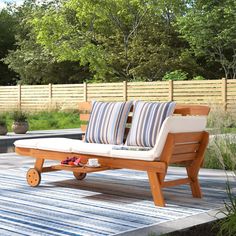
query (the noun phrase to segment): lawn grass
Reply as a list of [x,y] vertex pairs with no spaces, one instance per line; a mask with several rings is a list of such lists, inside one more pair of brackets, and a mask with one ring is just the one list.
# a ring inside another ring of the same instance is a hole
[[226,141],[222,139],[222,141],[214,140],[209,144],[205,154],[204,163],[203,167],[205,168],[214,169],[235,170],[236,168],[236,144],[234,143],[230,143],[226,137]]
[[206,153],[204,163],[205,168],[215,169],[236,170],[236,140],[235,136],[236,132],[236,113],[229,113],[219,109],[212,109],[208,117],[208,123],[207,128],[208,126],[210,134],[215,135],[211,137]]
[[[29,130],[42,130],[61,129],[74,128],[78,128],[81,126],[81,122],[79,117],[79,113],[76,111],[49,111],[51,112],[46,111],[42,111],[42,112],[31,113],[27,113],[28,117],[29,126]],[[6,113],[6,117],[8,130],[9,132],[13,129],[11,127],[13,121],[11,117],[11,113]]]

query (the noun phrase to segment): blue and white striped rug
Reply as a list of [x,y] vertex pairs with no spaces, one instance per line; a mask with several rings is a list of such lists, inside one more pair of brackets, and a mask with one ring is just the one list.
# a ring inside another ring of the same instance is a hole
[[[33,188],[28,186],[25,179],[25,176],[29,166],[25,166],[21,168],[15,168],[0,170],[0,236],[8,235],[12,236],[17,235],[106,235],[112,235],[160,223],[190,216],[218,208],[223,206],[223,199],[226,199],[224,172],[204,171],[201,174],[201,180],[202,190],[204,195],[204,199],[196,199],[192,198],[189,186],[182,186],[174,188],[169,188],[164,191],[167,207],[163,208],[154,206],[151,195],[147,176],[144,172],[125,170],[106,171],[97,173],[89,174],[85,180],[81,181],[75,180],[71,172],[58,172],[44,173],[42,176],[42,181],[39,187]],[[183,169],[179,168],[171,168],[169,179],[184,175]]]

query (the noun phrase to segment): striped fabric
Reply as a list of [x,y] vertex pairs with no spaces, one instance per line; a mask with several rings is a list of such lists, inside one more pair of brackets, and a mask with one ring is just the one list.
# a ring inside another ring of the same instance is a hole
[[172,115],[175,107],[175,103],[173,102],[158,103],[148,102],[143,102],[137,101],[134,105],[134,110],[132,124],[127,138],[126,145],[131,146],[135,146],[154,147],[156,140],[157,136],[159,132],[163,122],[168,116]]
[[91,143],[115,144],[116,145],[123,144],[124,135],[126,122],[133,102],[93,102],[93,104],[89,122],[87,128],[85,137],[85,141]]
[[[205,217],[200,213],[208,214],[212,209],[215,212],[224,207],[224,203],[228,198],[225,190],[226,174],[225,170],[218,170],[202,169],[200,176],[200,181],[204,191],[204,197],[200,200],[189,197],[190,191],[189,186],[185,185],[165,189],[167,203],[167,207],[156,207],[153,202],[149,188],[149,184],[146,173],[142,171],[136,171],[124,169],[112,170],[90,173],[86,181],[77,181],[72,178],[72,174],[68,171],[50,172],[44,172],[40,187],[35,188],[29,187],[26,182],[25,177],[27,170],[33,166],[34,159],[15,155],[14,153],[9,153],[0,155],[0,161],[1,167],[0,172],[1,190],[0,199],[0,236],[99,236],[124,235],[128,236],[133,235],[148,235],[148,233],[144,233],[143,229],[157,232],[163,222],[170,225],[179,220],[183,222],[194,219],[193,214],[197,217]],[[175,167],[170,167],[167,180],[172,180],[176,178],[184,178],[186,174],[185,168]],[[231,174],[227,171],[230,182],[235,189],[236,183]],[[25,166],[20,169],[19,166]]]

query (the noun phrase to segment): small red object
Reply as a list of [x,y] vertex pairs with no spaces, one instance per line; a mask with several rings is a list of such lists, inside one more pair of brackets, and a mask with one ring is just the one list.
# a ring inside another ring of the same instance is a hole
[[79,158],[75,160],[74,163],[75,165],[79,165],[81,161],[81,158]]
[[73,165],[71,166],[75,165],[74,162],[71,161],[67,164],[69,165]]

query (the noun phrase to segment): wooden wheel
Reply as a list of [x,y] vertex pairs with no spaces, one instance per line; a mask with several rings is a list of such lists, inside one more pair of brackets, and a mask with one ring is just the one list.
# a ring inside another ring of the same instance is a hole
[[41,180],[41,175],[36,169],[32,168],[30,168],[27,173],[26,177],[27,181],[28,184],[33,187],[37,187],[40,184]]
[[73,173],[74,177],[78,180],[82,180],[86,177],[86,173],[74,172]]

